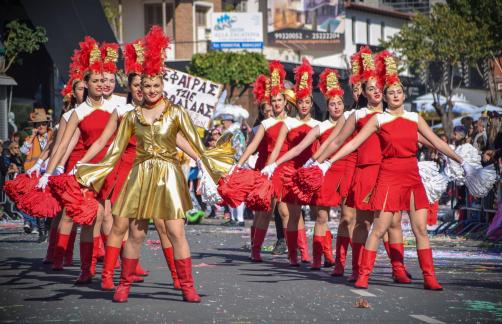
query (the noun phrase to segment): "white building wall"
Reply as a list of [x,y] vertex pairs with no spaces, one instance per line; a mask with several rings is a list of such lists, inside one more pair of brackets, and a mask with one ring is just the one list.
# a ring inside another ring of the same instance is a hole
[[146,2],[135,0],[122,0],[123,26],[123,41],[126,43],[131,42],[145,35],[144,30],[144,11],[143,4]]

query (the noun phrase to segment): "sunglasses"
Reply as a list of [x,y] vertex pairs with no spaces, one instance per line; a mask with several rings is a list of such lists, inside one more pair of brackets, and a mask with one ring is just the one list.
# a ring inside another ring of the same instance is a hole
[[45,126],[49,125],[48,124],[48,122],[36,122],[38,123],[34,123],[34,127]]

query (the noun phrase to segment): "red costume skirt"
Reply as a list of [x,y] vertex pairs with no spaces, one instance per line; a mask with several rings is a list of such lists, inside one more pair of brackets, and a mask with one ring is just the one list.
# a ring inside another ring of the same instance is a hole
[[339,192],[341,199],[347,198],[349,194],[350,188],[352,182],[356,167],[356,161],[353,159],[347,160],[343,159],[337,162],[343,162],[344,166],[344,172],[339,187]]
[[392,212],[409,211],[411,204],[411,197],[413,193],[415,208],[416,210],[429,208],[429,204],[425,190],[418,169],[418,165],[416,157],[410,157],[408,158],[384,158],[381,165],[380,170],[374,192],[371,198],[371,206],[373,210]]
[[344,179],[345,173],[345,161],[341,160],[334,163],[331,167],[326,173],[323,183],[320,188],[318,192],[314,194],[311,204],[317,206],[335,207],[340,205],[342,199],[340,193],[341,185]]
[[99,199],[104,200],[110,199],[111,203],[114,204],[119,195],[122,188],[128,177],[130,172],[133,167],[136,154],[136,145],[128,145],[121,158],[112,171],[106,178],[102,188],[98,195]]
[[370,200],[372,196],[378,176],[380,167],[380,164],[373,164],[371,165],[356,166],[355,169],[347,198],[346,205],[353,208],[360,210],[369,211],[373,210],[370,204]]

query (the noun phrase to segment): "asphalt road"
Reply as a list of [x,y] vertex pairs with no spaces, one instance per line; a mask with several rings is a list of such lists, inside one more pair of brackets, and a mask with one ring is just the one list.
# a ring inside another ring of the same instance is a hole
[[[436,272],[445,289],[441,292],[424,291],[414,248],[406,247],[406,265],[415,278],[411,285],[399,285],[392,282],[388,259],[383,248],[379,251],[376,268],[368,290],[356,290],[343,278],[330,277],[328,268],[318,272],[310,271],[306,265],[296,268],[289,268],[285,256],[274,257],[267,252],[263,254],[265,262],[256,265],[248,261],[249,224],[246,228],[229,228],[218,226],[213,224],[187,226],[187,235],[192,249],[196,286],[202,297],[202,304],[183,303],[180,293],[172,289],[172,284],[155,231],[151,231],[143,248],[142,265],[151,272],[144,283],[134,285],[127,304],[111,303],[112,292],[102,292],[99,288],[99,276],[87,287],[77,287],[72,284],[79,272],[77,249],[75,253],[75,265],[63,272],[54,272],[41,262],[47,243],[37,244],[36,237],[24,234],[19,228],[0,228],[0,323],[169,323],[176,322],[199,323],[325,323],[337,321],[348,323],[454,323],[475,323],[502,322],[502,258],[500,251],[492,253],[473,247],[476,243],[439,240],[435,241]],[[274,231],[271,227],[265,244],[269,247],[274,243]],[[369,308],[355,307],[360,297],[369,304]],[[346,273],[350,274],[350,260]]]

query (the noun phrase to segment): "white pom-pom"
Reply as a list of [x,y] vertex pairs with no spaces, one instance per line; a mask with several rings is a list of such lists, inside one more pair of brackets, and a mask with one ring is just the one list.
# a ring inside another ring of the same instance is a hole
[[475,173],[471,175],[466,177],[465,183],[469,191],[474,197],[481,198],[487,195],[493,187],[497,179],[496,171],[495,170],[493,164],[492,164],[483,168],[481,167],[477,168]]
[[[455,153],[459,155],[466,162],[472,165],[477,168],[481,168],[481,157],[478,150],[472,145],[467,143],[459,146],[455,149]],[[455,181],[459,185],[465,185],[465,178],[463,169],[460,164],[448,158],[447,164],[445,169],[445,173],[450,179]]]
[[446,190],[449,181],[447,177],[439,172],[439,169],[436,163],[431,161],[422,161],[418,163],[419,171],[429,202],[433,203],[438,200],[441,196]]
[[217,186],[214,182],[212,178],[205,172],[202,172],[201,183],[200,192],[201,190],[201,197],[204,202],[210,205],[212,205],[219,204],[222,200],[222,199],[217,190]]

